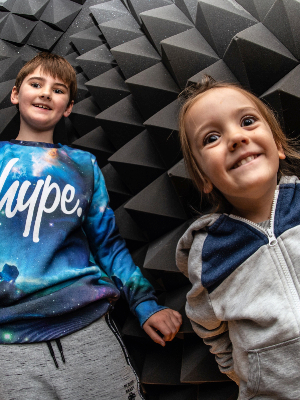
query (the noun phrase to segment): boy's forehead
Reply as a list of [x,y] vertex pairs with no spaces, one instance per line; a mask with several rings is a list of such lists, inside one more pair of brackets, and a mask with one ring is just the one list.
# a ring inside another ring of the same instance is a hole
[[60,78],[60,77],[56,75],[56,76],[53,75],[48,72],[44,71],[43,67],[42,66],[38,66],[36,69],[26,76],[25,80],[29,80],[34,77],[44,79],[46,80],[50,78],[50,79],[54,81],[53,83],[57,82],[58,83],[63,83],[66,87],[70,86],[65,82]]

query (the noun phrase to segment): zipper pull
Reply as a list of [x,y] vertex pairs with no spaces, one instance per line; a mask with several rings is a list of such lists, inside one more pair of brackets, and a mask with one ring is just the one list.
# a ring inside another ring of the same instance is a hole
[[274,234],[270,228],[266,230],[268,231],[267,232],[269,241],[269,245],[272,247],[276,245],[277,244],[277,240]]

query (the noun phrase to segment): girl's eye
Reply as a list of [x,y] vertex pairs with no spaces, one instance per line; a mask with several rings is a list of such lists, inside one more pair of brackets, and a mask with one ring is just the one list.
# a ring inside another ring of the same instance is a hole
[[210,134],[205,137],[203,142],[205,146],[206,145],[212,143],[218,140],[220,136],[217,134],[215,133],[211,133],[213,134]]
[[249,126],[253,124],[256,120],[254,117],[247,117],[243,119],[242,122],[241,126],[243,127],[244,126]]

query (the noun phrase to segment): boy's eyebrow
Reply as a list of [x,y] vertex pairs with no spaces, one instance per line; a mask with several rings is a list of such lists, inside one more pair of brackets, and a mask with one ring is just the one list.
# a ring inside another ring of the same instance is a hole
[[[29,81],[34,80],[45,81],[45,79],[41,77],[32,77],[27,80]],[[55,81],[55,85],[64,87],[64,88],[68,90],[68,86],[62,83],[56,82]]]

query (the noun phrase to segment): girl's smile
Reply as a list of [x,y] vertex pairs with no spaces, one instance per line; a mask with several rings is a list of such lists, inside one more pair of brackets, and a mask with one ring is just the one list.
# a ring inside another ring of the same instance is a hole
[[270,128],[252,101],[245,95],[235,88],[214,88],[202,94],[200,98],[192,105],[185,118],[185,127],[193,155],[205,177],[205,183],[204,192],[209,193],[215,186],[233,206],[238,209],[242,205],[247,208],[247,203],[253,207],[255,202],[272,199],[277,182],[277,173],[279,166],[279,158],[284,160],[285,156],[282,149],[277,147]]

